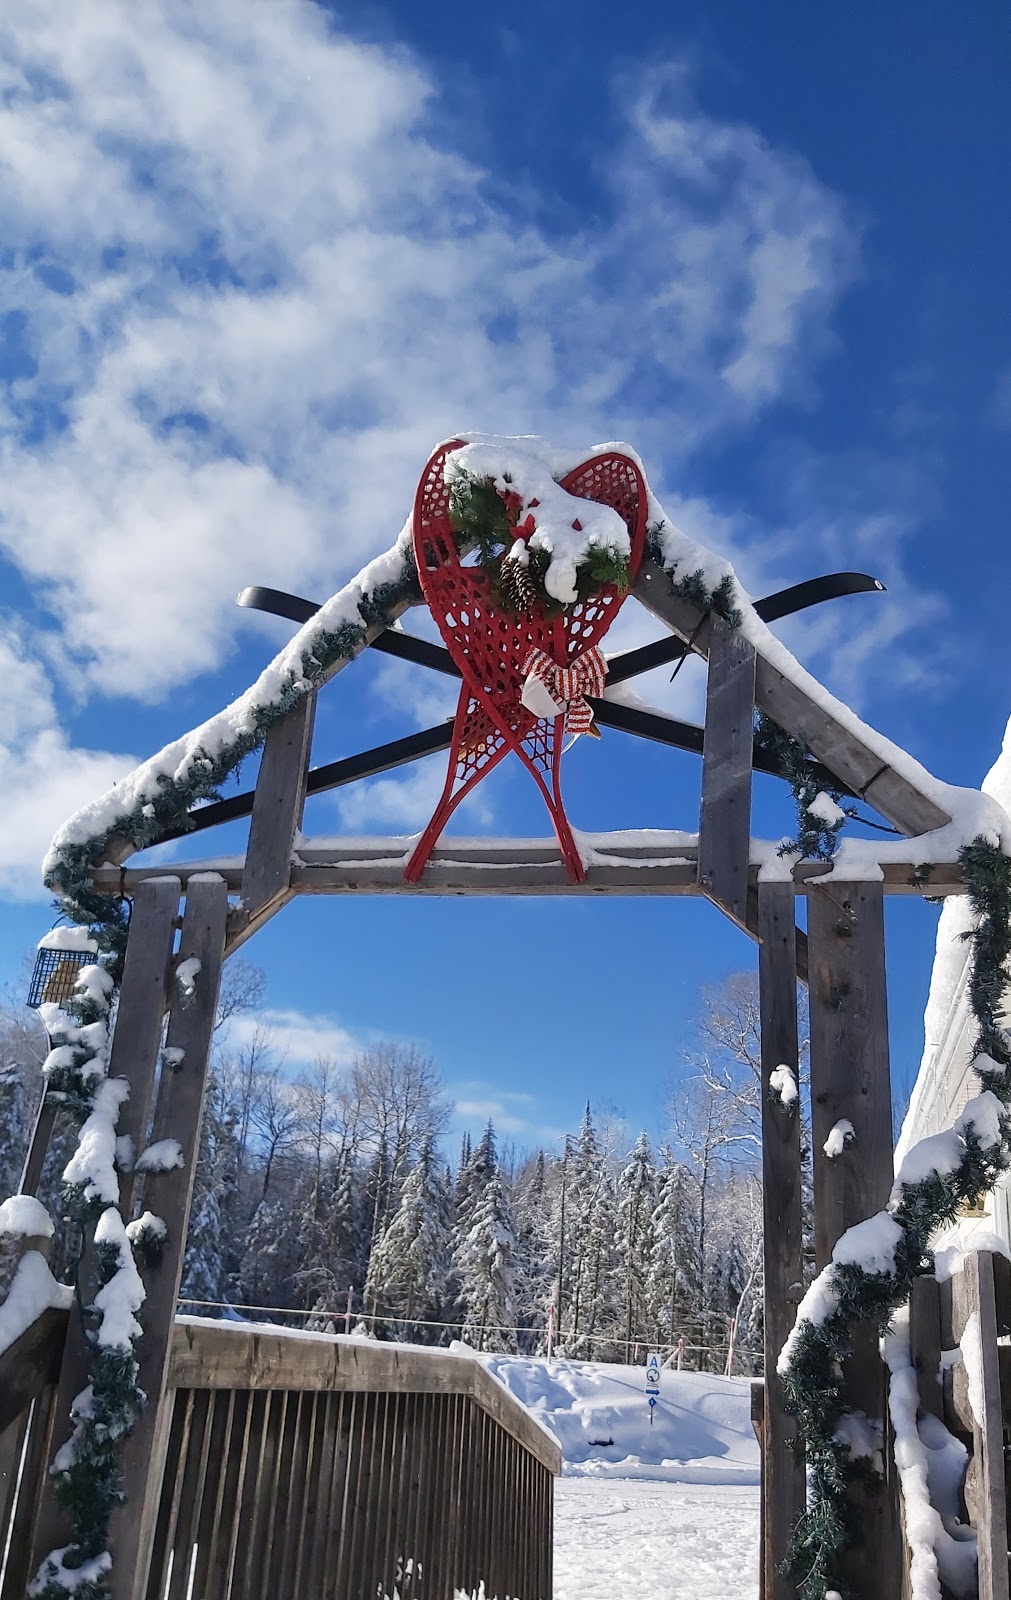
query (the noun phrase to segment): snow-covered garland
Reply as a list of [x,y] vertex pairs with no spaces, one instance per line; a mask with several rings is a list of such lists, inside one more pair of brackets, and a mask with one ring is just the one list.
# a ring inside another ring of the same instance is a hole
[[982,836],[960,850],[960,862],[972,912],[970,1002],[978,1027],[973,1063],[983,1092],[968,1104],[952,1128],[913,1147],[902,1164],[886,1210],[849,1230],[836,1244],[832,1261],[811,1285],[799,1307],[797,1321],[777,1363],[788,1399],[798,1416],[810,1477],[809,1507],[794,1533],[793,1564],[804,1600],[821,1600],[834,1590],[846,1593],[838,1571],[841,1553],[857,1534],[847,1521],[847,1486],[870,1469],[866,1460],[853,1455],[846,1438],[845,1388],[841,1364],[850,1351],[854,1325],[872,1323],[884,1334],[894,1313],[909,1298],[913,1277],[933,1270],[931,1238],[941,1225],[953,1222],[961,1206],[977,1203],[1011,1162],[1011,1039],[999,1022],[1011,954],[1011,858]]
[[48,1093],[58,1096],[81,1121],[77,1150],[63,1173],[68,1213],[82,1225],[95,1220],[95,1243],[100,1285],[92,1306],[83,1308],[92,1342],[88,1384],[72,1405],[73,1434],[57,1453],[51,1470],[60,1502],[69,1514],[73,1536],[69,1544],[46,1557],[29,1592],[40,1600],[65,1600],[68,1591],[84,1600],[95,1600],[104,1593],[110,1560],[107,1549],[108,1518],[121,1497],[117,1466],[118,1442],[131,1431],[144,1398],[138,1386],[134,1342],[141,1332],[135,1316],[145,1296],[130,1235],[137,1234],[139,1245],[157,1231],[157,1219],[145,1218],[126,1229],[118,1209],[119,1185],[116,1169],[116,1121],[127,1092],[126,1081],[108,1079],[109,1040],[117,957],[112,951],[80,972],[75,996],[62,1008],[50,1004],[40,1009],[53,1045],[44,1067]]
[[819,783],[804,743],[783,730],[763,711],[756,720],[755,747],[770,756],[777,762],[779,774],[790,786],[797,806],[797,833],[795,839],[784,841],[779,852],[782,856],[795,855],[800,859],[831,859],[836,849],[839,833],[847,820],[857,817],[856,807],[842,805],[843,795],[839,789],[825,788]]

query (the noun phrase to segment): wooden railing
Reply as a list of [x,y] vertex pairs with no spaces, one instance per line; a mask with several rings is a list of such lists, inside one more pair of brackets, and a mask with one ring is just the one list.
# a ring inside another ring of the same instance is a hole
[[0,1600],[22,1600],[30,1577],[32,1537],[51,1451],[56,1393],[68,1316],[65,1310],[49,1309],[0,1357]]
[[[155,1433],[157,1493],[148,1496],[150,1526],[137,1541],[148,1571],[136,1574],[132,1592],[149,1600],[312,1600],[325,1595],[340,1600],[451,1600],[456,1591],[475,1595],[482,1583],[489,1600],[551,1600],[553,1482],[562,1462],[555,1442],[476,1360],[447,1353],[180,1318],[173,1331],[168,1390]],[[28,1572],[13,1550],[29,1550],[51,1424],[51,1385],[60,1354],[58,1348],[18,1389],[22,1403],[0,1444],[23,1467],[6,1480],[0,1539],[11,1547],[0,1600],[21,1600]]]

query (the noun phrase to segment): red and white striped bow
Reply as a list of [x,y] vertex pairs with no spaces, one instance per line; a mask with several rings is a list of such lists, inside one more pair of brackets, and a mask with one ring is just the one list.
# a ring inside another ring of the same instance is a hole
[[593,712],[584,696],[602,696],[607,668],[602,652],[594,646],[577,656],[566,666],[560,666],[540,648],[535,647],[528,653],[523,666],[525,681],[521,698],[524,706],[539,718],[565,714],[565,732],[574,735],[597,732],[593,727]]

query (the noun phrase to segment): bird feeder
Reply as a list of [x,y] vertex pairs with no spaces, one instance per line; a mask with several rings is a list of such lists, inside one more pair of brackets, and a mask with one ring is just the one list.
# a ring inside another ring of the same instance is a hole
[[63,1004],[73,996],[80,971],[84,966],[93,965],[98,952],[98,945],[85,928],[75,926],[53,928],[40,940],[27,1001],[29,1007],[35,1009],[46,1003]]

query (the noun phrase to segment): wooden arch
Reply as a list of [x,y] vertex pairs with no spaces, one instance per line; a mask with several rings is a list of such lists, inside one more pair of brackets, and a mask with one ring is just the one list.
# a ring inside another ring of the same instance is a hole
[[[581,883],[568,881],[554,841],[482,841],[437,848],[419,883],[404,880],[401,841],[347,845],[297,838],[306,795],[384,771],[450,745],[449,724],[324,767],[310,767],[315,694],[294,708],[267,736],[255,790],[193,812],[198,830],[250,815],[247,849],[241,857],[130,868],[127,847],[91,872],[95,889],[135,900],[109,1072],[132,1086],[120,1129],[142,1147],[153,1116],[153,1140],[171,1135],[183,1144],[184,1167],[144,1178],[144,1204],[168,1222],[168,1248],[150,1275],[139,1379],[151,1401],[125,1451],[124,1472],[132,1500],[114,1519],[116,1600],[143,1596],[167,1441],[164,1398],[203,1106],[206,1067],[222,962],[297,894],[533,894],[702,895],[759,943],[763,1120],[766,1383],[760,1425],[763,1435],[763,1596],[784,1600],[796,1593],[782,1566],[792,1524],[804,1503],[804,1469],[776,1375],[776,1359],[794,1319],[802,1278],[800,1122],[770,1091],[770,1075],[782,1065],[798,1068],[797,977],[810,985],[816,1265],[824,1266],[841,1232],[883,1206],[893,1177],[883,918],[884,894],[960,894],[962,874],[954,862],[932,868],[928,883],[910,860],[887,864],[879,881],[841,882],[824,862],[800,862],[790,881],[762,882],[750,853],[751,771],[766,764],[752,746],[755,706],[804,743],[823,781],[861,799],[908,837],[929,832],[950,821],[939,805],[725,622],[672,593],[667,573],[646,559],[632,593],[669,630],[669,637],[611,661],[608,681],[620,681],[691,651],[708,664],[707,707],[703,729],[603,699],[593,704],[599,723],[703,755],[699,841],[598,847]],[[859,1508],[864,1537],[848,1557],[851,1591],[863,1600],[900,1591],[900,1549],[894,1482],[888,1493]],[[884,1374],[870,1337],[850,1363],[852,1405],[884,1420]],[[397,631],[372,627],[368,645],[455,676],[445,650]],[[86,1372],[85,1337],[73,1319],[62,1360],[56,1413],[65,1416]],[[47,1489],[33,1538],[38,1557],[61,1543],[59,1511]],[[303,621],[316,609],[310,603],[259,589],[239,598]],[[856,1139],[832,1160],[822,1150],[829,1131],[843,1117],[852,1123]],[[174,978],[181,961],[198,960],[203,980],[190,1004]],[[844,574],[819,597],[881,586]],[[790,606],[784,595],[756,607],[770,621]],[[127,1215],[139,1179],[123,1174],[121,1201]],[[796,927],[796,896],[807,896],[807,936]],[[162,1065],[161,1036],[166,1011],[173,1068]]]

